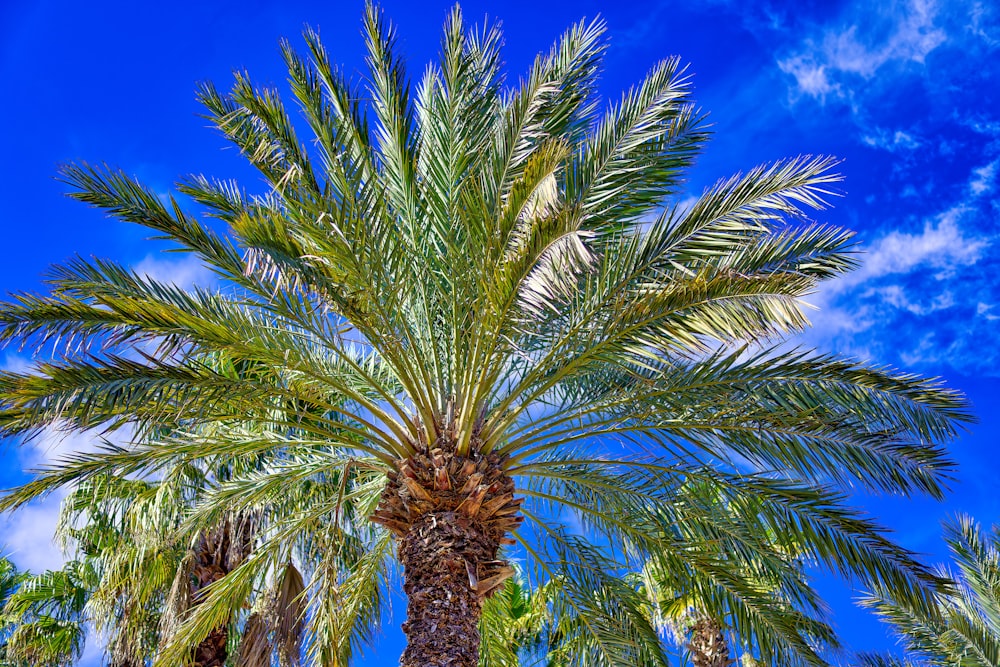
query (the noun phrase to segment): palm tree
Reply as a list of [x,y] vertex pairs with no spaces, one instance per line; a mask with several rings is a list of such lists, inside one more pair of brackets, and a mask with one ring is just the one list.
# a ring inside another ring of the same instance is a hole
[[18,571],[14,563],[8,557],[0,557],[0,667],[11,667],[12,663],[9,658],[9,642],[14,626],[6,614],[2,611],[11,595],[15,593],[25,575]]
[[522,572],[517,572],[484,602],[480,626],[482,641],[479,659],[479,667],[519,667],[523,664],[553,665],[550,638],[556,620],[552,615],[548,600],[548,589],[552,586],[545,584],[532,588]]
[[[89,628],[105,634],[107,663],[111,667],[133,667],[144,664],[155,646],[156,627],[162,610],[164,581],[169,585],[171,568],[176,568],[176,558],[170,559],[170,551],[150,554],[140,532],[130,528],[127,518],[128,510],[141,503],[139,499],[149,485],[137,480],[97,478],[84,482],[70,492],[64,502],[57,534],[73,557],[62,568],[35,575],[25,573],[3,605],[3,613],[12,630],[8,644],[8,654],[13,664],[57,666],[72,664],[81,656]],[[130,574],[130,585],[119,579],[114,590],[109,590],[105,582],[118,576],[124,567]],[[142,523],[152,523],[153,513],[145,512]],[[155,529],[147,524],[145,533]]]
[[[648,622],[647,641],[652,656],[668,652],[668,646],[655,647],[654,629],[661,639],[682,647],[692,665],[732,665],[731,643],[745,657],[753,657],[760,665],[826,665],[825,657],[840,648],[834,632],[825,621],[826,609],[804,572],[804,564],[815,562],[809,545],[800,546],[785,538],[779,517],[761,515],[759,502],[729,502],[726,496],[705,483],[688,483],[679,489],[673,505],[701,509],[681,514],[671,530],[685,550],[699,554],[688,559],[691,565],[704,569],[670,567],[654,553],[639,572],[625,574],[615,582],[615,591],[597,590],[591,594],[596,605],[607,599],[618,605],[637,599]],[[483,609],[481,667],[519,665],[519,658],[553,667],[574,664],[600,664],[600,658],[585,629],[588,618],[565,608],[556,614],[550,600],[563,582],[554,580],[530,589],[521,575],[506,582],[504,589],[487,601]],[[637,664],[657,664],[655,659]]]
[[[205,531],[189,556],[164,534],[164,521],[176,521],[179,509],[160,485],[120,478],[90,479],[70,493],[64,504],[58,535],[74,548],[76,557],[59,570],[24,576],[3,607],[3,614],[12,628],[6,651],[16,665],[42,665],[56,667],[71,664],[81,656],[89,625],[107,636],[106,654],[110,667],[136,667],[155,654],[160,622],[164,612],[183,613],[187,609],[176,609],[168,593],[172,582],[182,582],[187,589],[203,583],[212,573],[198,577],[197,567],[210,570],[217,562],[227,565],[238,551],[218,542],[233,534],[229,522],[220,529]],[[211,635],[194,652],[196,664],[204,666],[224,664],[205,659],[223,634],[221,650],[225,657],[227,627]]]
[[[253,463],[237,456],[202,458],[203,465],[157,466],[157,480],[141,480],[105,475],[91,477],[73,489],[64,502],[57,534],[75,557],[63,569],[34,576],[12,573],[10,580],[16,588],[4,610],[11,637],[4,645],[13,665],[68,665],[80,656],[88,625],[106,638],[106,660],[111,667],[144,666],[175,633],[182,619],[204,601],[204,590],[247,562],[255,545],[270,549],[268,533],[276,515],[300,510],[311,514],[316,507],[302,502],[303,490],[313,501],[345,491],[340,503],[344,520],[351,520],[353,484],[298,484],[285,480],[284,506],[255,506],[253,511],[226,512],[219,518],[190,520],[196,504],[217,490],[220,483],[240,469],[275,463],[274,458]],[[362,548],[363,527],[354,528],[353,542],[313,515],[308,538],[291,545],[280,539],[288,560],[258,580],[254,589],[245,593],[229,616],[221,621],[189,652],[190,663],[201,667],[222,666],[235,657],[240,667],[269,666],[275,658],[281,667],[297,664],[299,648],[312,628],[302,618],[305,608],[312,603],[293,558],[310,573],[332,569],[335,578],[349,571]],[[364,605],[353,614],[340,612],[344,636],[331,637],[328,647],[310,635],[308,645],[318,665],[347,664],[351,653],[350,641],[378,621],[378,615]],[[365,602],[379,610],[378,595]],[[324,652],[336,654],[333,660],[325,659]],[[292,452],[282,451],[286,462]]]
[[910,659],[904,660],[876,654],[862,655],[861,662],[872,667],[908,665],[982,667],[1000,664],[1000,528],[994,526],[991,532],[985,533],[976,521],[969,516],[962,515],[945,524],[944,533],[958,571],[945,572],[956,582],[953,591],[939,596],[938,607],[928,614],[926,610],[917,610],[883,595],[872,595],[864,601],[895,630]]
[[[211,500],[225,482],[239,472],[260,473],[260,468],[291,460],[293,452],[285,448],[280,461],[272,457],[203,456],[197,461],[185,460],[154,464],[159,480],[139,480],[107,475],[89,477],[67,497],[60,526],[61,536],[73,544],[92,570],[86,605],[90,622],[109,637],[108,652],[112,665],[143,665],[174,638],[186,616],[198,611],[205,602],[205,591],[265,556],[277,554],[252,570],[250,585],[230,599],[225,609],[215,609],[206,636],[184,648],[185,659],[200,667],[222,667],[234,658],[240,667],[269,666],[276,655],[281,667],[296,664],[304,639],[317,664],[346,664],[351,654],[350,642],[378,620],[378,595],[354,610],[341,609],[342,634],[318,639],[303,618],[309,606],[311,617],[322,617],[313,604],[314,591],[305,591],[299,567],[305,567],[322,594],[325,571],[332,573],[335,585],[356,566],[365,545],[363,525],[347,537],[316,507],[342,491],[340,505],[345,522],[351,520],[353,483],[284,480],[282,498],[263,503],[248,502],[246,484],[239,489],[243,507],[215,511]],[[288,540],[287,525],[275,536],[275,519],[294,512],[309,525],[304,537]],[[375,563],[376,571],[386,565],[384,556]]]
[[18,666],[60,667],[71,664],[82,654],[85,637],[83,608],[87,598],[85,580],[87,573],[84,564],[72,561],[59,570],[24,576],[16,589],[7,598],[3,608],[3,616],[11,628],[5,647],[6,664]]
[[754,498],[734,496],[715,486],[694,482],[682,487],[676,501],[700,510],[691,517],[681,516],[673,531],[688,550],[701,552],[691,562],[703,570],[672,567],[654,553],[641,572],[644,589],[652,604],[651,612],[656,626],[680,637],[693,666],[723,667],[734,662],[729,646],[765,665],[825,664],[825,657],[840,649],[837,637],[826,621],[827,609],[803,569],[823,561],[811,543],[796,543],[794,527],[783,525],[784,517],[768,515],[767,508]]
[[[606,637],[598,623],[584,624],[604,663],[629,663],[646,650],[640,604],[592,605],[592,591],[620,589],[615,580],[657,552],[669,567],[686,568],[694,557],[651,507],[670,507],[684,481],[698,479],[759,503],[813,549],[822,563],[926,607],[937,579],[869,521],[848,510],[834,487],[843,482],[878,491],[940,495],[950,463],[940,447],[970,418],[963,397],[932,380],[781,346],[784,339],[807,325],[801,297],[855,265],[850,232],[805,221],[806,210],[822,208],[837,177],[832,158],[795,157],[721,180],[686,210],[671,204],[706,136],[677,59],[657,63],[643,82],[598,114],[596,83],[603,48],[601,22],[576,24],[514,89],[505,88],[496,27],[466,29],[456,8],[445,25],[441,61],[411,90],[389,24],[370,6],[364,21],[371,77],[364,92],[338,74],[315,33],[307,31],[308,59],[283,46],[292,91],[314,141],[304,144],[276,91],[257,88],[243,72],[228,95],[207,84],[198,93],[215,123],[269,182],[265,192],[249,193],[236,184],[193,175],[177,188],[208,216],[229,227],[224,233],[116,169],[76,164],[62,171],[76,198],[150,229],[197,256],[227,282],[222,291],[182,290],[108,261],[75,260],[52,271],[50,295],[19,295],[0,309],[0,339],[48,347],[54,358],[28,371],[0,374],[0,430],[13,437],[58,424],[75,429],[132,427],[136,442],[70,458],[3,499],[10,509],[60,485],[106,474],[142,474],[170,456],[182,462],[212,454],[300,452],[286,464],[231,479],[207,505],[209,514],[246,505],[234,489],[253,487],[260,502],[281,496],[283,482],[364,471],[365,497],[378,496],[370,518],[394,538],[408,600],[404,665],[477,665],[481,604],[513,574],[502,547],[518,544],[542,577],[558,582],[558,607],[615,621],[630,632]],[[213,583],[158,660],[178,664],[235,610],[281,551],[275,545]],[[297,540],[309,526],[290,514],[274,534]],[[378,590],[378,568],[368,565],[358,591]],[[253,423],[252,435],[233,442],[232,424]],[[393,542],[377,539],[379,563]]]

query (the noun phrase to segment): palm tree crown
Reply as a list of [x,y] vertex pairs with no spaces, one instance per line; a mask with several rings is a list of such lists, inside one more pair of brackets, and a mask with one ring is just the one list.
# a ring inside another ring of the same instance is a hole
[[[289,483],[342,481],[337,493],[318,494],[301,513],[257,536],[254,556],[210,586],[159,658],[159,664],[179,664],[289,558],[294,541],[339,521],[346,502],[381,526],[365,543],[375,558],[332,571],[336,589],[353,576],[356,590],[373,592],[394,539],[409,602],[403,665],[476,665],[481,604],[512,574],[503,548],[517,544],[538,579],[560,580],[555,607],[591,620],[580,625],[600,665],[660,659],[655,631],[619,584],[617,574],[650,564],[724,583],[726,564],[686,545],[695,526],[707,540],[729,524],[696,503],[674,502],[683,484],[702,482],[749,506],[807,558],[925,606],[938,579],[846,505],[834,486],[844,483],[884,492],[940,494],[950,463],[940,447],[969,416],[963,397],[931,380],[782,346],[784,340],[807,325],[802,297],[855,265],[850,231],[808,221],[806,211],[822,208],[838,179],[832,158],[794,157],[721,180],[685,209],[672,204],[682,193],[682,179],[707,137],[678,59],[664,60],[616,102],[602,107],[596,95],[604,26],[598,21],[573,26],[514,88],[504,82],[497,27],[466,28],[457,7],[446,22],[439,61],[411,88],[388,22],[371,6],[364,19],[370,77],[362,90],[338,73],[315,33],[307,31],[308,58],[283,45],[292,94],[311,136],[303,142],[277,91],[257,87],[241,72],[227,95],[206,84],[198,92],[213,121],[268,181],[264,193],[198,175],[177,184],[190,205],[155,193],[118,169],[74,164],[61,172],[76,198],[151,229],[196,256],[226,282],[221,290],[181,290],[107,261],[75,260],[52,271],[50,295],[18,295],[0,309],[0,339],[51,348],[53,358],[28,371],[0,374],[0,429],[12,437],[55,425],[77,429],[131,427],[133,443],[70,457],[3,499],[8,509],[59,486],[108,474],[140,475],[227,455],[258,457],[256,464],[218,482],[194,513],[211,525],[227,515],[273,507]],[[361,636],[318,607],[305,615],[313,640]],[[729,558],[749,560],[752,541],[733,538]],[[816,662],[806,650],[790,661]]]
[[85,637],[83,610],[87,597],[87,585],[90,573],[86,563],[70,560],[62,569],[35,574],[18,570],[8,558],[0,558],[0,667],[60,667],[71,664],[81,656]]

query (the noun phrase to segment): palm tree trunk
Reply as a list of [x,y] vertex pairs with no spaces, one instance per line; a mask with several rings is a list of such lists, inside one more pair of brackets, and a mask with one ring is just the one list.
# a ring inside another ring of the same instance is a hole
[[386,526],[396,534],[399,559],[404,567],[404,589],[408,597],[407,619],[402,627],[409,641],[400,662],[401,667],[477,667],[480,641],[478,626],[483,602],[514,572],[498,555],[501,544],[514,542],[506,534],[520,525],[519,500],[514,498],[514,482],[504,473],[501,459],[495,455],[463,457],[454,453],[454,447],[438,447],[398,462],[397,469],[388,475],[387,485],[372,520]]
[[691,661],[694,667],[727,667],[734,662],[730,657],[728,645],[725,638],[721,624],[713,618],[703,617],[694,624],[688,646],[691,657]]
[[[253,543],[252,520],[246,514],[227,518],[218,525],[202,533],[195,553],[192,569],[192,600],[198,605],[201,591],[211,584],[221,579],[241,564],[251,552]],[[215,629],[194,649],[191,667],[224,667],[228,658],[229,625],[222,625]]]
[[475,572],[476,564],[496,560],[497,545],[474,520],[451,511],[428,513],[399,540],[398,554],[404,567],[404,589],[408,597],[407,620],[402,626],[409,640],[400,664],[404,667],[430,666],[475,667],[478,663],[480,637],[478,627],[482,601]]

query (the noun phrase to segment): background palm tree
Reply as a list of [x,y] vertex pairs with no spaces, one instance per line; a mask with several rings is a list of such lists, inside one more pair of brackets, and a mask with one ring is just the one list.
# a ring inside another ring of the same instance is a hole
[[797,543],[795,527],[782,525],[786,517],[773,515],[754,497],[729,495],[724,490],[699,481],[684,485],[676,501],[701,510],[677,522],[674,529],[680,544],[700,555],[690,561],[695,567],[685,570],[668,566],[654,553],[641,572],[655,625],[678,637],[693,665],[724,666],[736,661],[733,650],[768,665],[825,664],[840,648],[834,631],[826,622],[827,609],[818,592],[813,589],[804,568],[821,562],[815,542]]
[[177,566],[177,549],[150,549],[149,535],[162,528],[153,512],[146,511],[136,524],[129,521],[129,512],[142,504],[142,496],[151,487],[146,482],[102,476],[84,482],[70,492],[64,502],[57,534],[72,557],[61,569],[35,575],[25,574],[3,606],[3,614],[12,627],[8,653],[17,665],[65,665],[73,663],[81,657],[87,635],[103,634],[107,664],[111,667],[133,667],[144,664],[154,654],[157,638],[157,628],[165,602],[165,591]]
[[953,557],[954,570],[948,568],[942,573],[954,578],[955,586],[951,592],[938,595],[938,606],[929,613],[925,610],[917,610],[885,596],[873,595],[864,602],[893,627],[907,654],[907,659],[901,660],[890,656],[867,654],[861,656],[861,662],[872,667],[888,667],[894,665],[920,665],[978,667],[1000,664],[1000,530],[995,525],[990,532],[985,531],[970,517],[962,515],[944,525],[944,536]]
[[25,575],[17,570],[13,562],[8,557],[0,557],[0,666],[9,667],[13,664],[8,658],[8,644],[14,625],[6,614],[2,611],[11,595],[15,592]]
[[[698,556],[689,558],[686,570],[667,567],[654,553],[640,571],[622,575],[615,590],[594,590],[590,596],[598,607],[638,600],[648,624],[646,642],[655,657],[669,652],[671,644],[683,649],[686,660],[695,665],[729,665],[737,659],[729,648],[766,665],[825,665],[840,647],[832,629],[825,621],[826,610],[818,593],[811,587],[803,566],[814,562],[809,545],[800,547],[783,535],[780,517],[767,517],[750,497],[745,505],[731,503],[712,486],[692,482],[679,489],[673,507],[688,505],[703,510],[701,516],[691,512],[671,528],[680,546]],[[532,589],[521,575],[512,580],[484,605],[482,626],[483,646],[480,663],[484,667],[525,664],[566,665],[602,664],[602,653],[591,641],[585,625],[596,615],[581,616],[568,609],[557,614],[551,601],[562,582],[554,579]],[[657,664],[656,659],[648,659],[638,664]]]
[[5,621],[10,629],[5,644],[4,658],[9,665],[18,666],[60,667],[71,664],[81,656],[85,639],[84,608],[87,598],[86,580],[88,576],[85,564],[71,560],[63,569],[34,575],[27,574],[20,579],[16,588],[6,599],[2,612]]
[[552,665],[550,634],[556,622],[552,615],[547,594],[548,583],[532,589],[521,571],[506,580],[501,588],[485,601],[480,625],[482,640],[479,662],[480,667],[520,667],[524,665]]
[[[277,506],[287,484],[357,476],[357,511],[388,530],[359,542],[364,552],[346,571],[365,595],[381,590],[382,565],[395,543],[408,600],[404,665],[477,665],[481,605],[513,572],[501,547],[521,545],[537,580],[558,582],[550,598],[557,612],[596,620],[579,626],[602,663],[664,662],[638,594],[621,579],[657,553],[665,568],[682,571],[702,556],[671,531],[691,508],[676,503],[680,486],[698,479],[781,519],[820,562],[922,607],[938,579],[846,505],[833,488],[843,482],[876,491],[938,495],[950,463],[940,447],[969,416],[962,397],[931,380],[780,346],[807,323],[800,298],[855,265],[849,231],[807,222],[806,210],[822,208],[836,177],[831,158],[794,158],[721,180],[685,210],[671,204],[706,135],[677,59],[662,62],[637,86],[600,112],[595,83],[604,47],[600,22],[574,25],[516,88],[505,88],[498,28],[466,28],[456,8],[445,25],[441,61],[411,90],[388,22],[371,6],[364,17],[371,78],[363,92],[338,75],[314,32],[306,32],[309,60],[284,47],[292,92],[315,140],[305,145],[276,91],[255,87],[243,72],[228,95],[207,84],[199,91],[213,121],[267,179],[267,191],[249,194],[236,184],[194,175],[177,186],[197,207],[229,228],[222,233],[117,170],[80,165],[62,170],[77,198],[154,230],[203,261],[228,283],[220,292],[178,289],[109,262],[76,260],[52,271],[50,295],[20,295],[0,309],[0,339],[53,347],[54,359],[26,372],[0,374],[0,429],[12,436],[59,424],[75,429],[132,427],[136,441],[65,461],[3,499],[9,509],[58,486],[104,475],[148,475],[166,459],[180,463],[238,451],[245,456],[291,451],[291,457],[226,478],[193,512],[187,525],[204,532],[251,501]],[[209,586],[158,657],[158,664],[178,664],[241,608],[268,572],[279,572],[295,543],[321,532],[309,521],[337,515],[340,493],[276,518],[265,546]],[[320,610],[319,636],[345,638],[334,613]],[[359,601],[352,609],[371,620],[373,604]],[[338,599],[339,579],[320,604]],[[594,590],[610,596],[595,605]]]
[[[379,554],[369,566],[378,574],[387,566],[387,555],[369,547],[365,525],[355,526],[349,535],[333,525],[353,521],[355,483],[308,474],[304,480],[283,479],[280,496],[271,495],[265,503],[258,498],[262,469],[295,461],[292,448],[276,448],[267,455],[199,455],[188,459],[177,455],[154,457],[155,481],[105,475],[91,477],[68,495],[61,524],[64,536],[91,561],[96,574],[87,605],[93,624],[109,637],[108,654],[120,664],[143,664],[173,640],[188,616],[199,613],[209,591],[237,570],[244,574],[238,590],[229,589],[225,607],[213,607],[199,617],[209,626],[202,639],[185,645],[185,660],[200,667],[231,663],[247,667],[276,663],[284,667],[298,663],[303,643],[313,665],[347,664],[355,641],[377,625],[381,609],[379,592],[361,588],[334,597],[329,589],[347,583],[360,561]],[[338,625],[316,632],[316,623],[328,618],[330,605],[336,609]],[[230,446],[237,446],[241,434],[229,430]],[[300,567],[311,579],[310,591],[305,590]],[[232,480],[241,470],[245,475],[237,487]],[[238,496],[239,507],[224,499]]]
[[[200,667],[233,663],[244,667],[297,664],[303,642],[314,665],[348,664],[355,639],[377,625],[381,607],[378,593],[362,589],[334,596],[328,589],[349,583],[350,563],[376,552],[367,549],[365,525],[355,526],[350,535],[332,529],[333,497],[338,497],[337,512],[344,522],[354,521],[353,481],[311,477],[299,484],[285,478],[281,496],[264,504],[253,501],[253,488],[244,485],[237,491],[244,504],[237,511],[228,506],[216,516],[211,498],[239,471],[260,473],[260,468],[294,460],[294,452],[286,447],[267,456],[211,455],[188,460],[175,456],[154,463],[155,479],[140,480],[114,475],[92,475],[73,489],[64,501],[58,533],[73,558],[64,569],[36,576],[22,575],[11,569],[3,581],[15,586],[3,617],[13,633],[7,652],[20,664],[63,665],[78,659],[88,627],[104,637],[108,664],[112,667],[143,665],[156,657],[159,646],[169,642],[183,619],[204,600],[204,590],[247,562],[258,545],[265,554],[277,547],[286,561],[262,571],[202,641],[187,648],[187,660]],[[296,539],[272,535],[273,519],[291,513],[309,526]],[[304,617],[323,618],[328,606],[337,609],[337,634],[318,636]],[[304,591],[299,566],[312,576],[316,590]],[[384,554],[374,563],[376,572],[388,565]],[[230,432],[230,444],[236,446],[238,434]],[[192,522],[195,507],[204,514]]]

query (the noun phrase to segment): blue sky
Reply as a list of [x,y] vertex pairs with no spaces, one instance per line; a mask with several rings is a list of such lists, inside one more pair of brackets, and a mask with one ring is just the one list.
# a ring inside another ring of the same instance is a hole
[[[675,53],[690,65],[697,101],[709,115],[715,137],[689,178],[688,197],[716,179],[776,158],[807,152],[843,157],[844,195],[822,219],[855,229],[866,252],[861,270],[815,294],[814,328],[804,337],[810,345],[943,378],[969,395],[981,420],[951,449],[961,465],[947,502],[858,497],[908,546],[939,562],[944,556],[938,521],[957,511],[969,512],[985,523],[1000,522],[1000,465],[993,450],[1000,427],[1000,210],[1000,8],[990,2],[913,0],[894,2],[741,2],[718,0],[697,3],[576,1],[572,2],[465,2],[466,19],[500,18],[505,28],[507,64],[513,79],[574,20],[599,14],[607,20],[611,45],[605,63],[603,93],[610,98],[638,80],[656,60]],[[37,290],[46,267],[76,254],[128,261],[149,274],[186,285],[210,280],[202,268],[145,239],[143,230],[115,222],[62,196],[65,188],[53,178],[58,163],[81,159],[118,165],[165,193],[175,177],[190,173],[256,179],[200,116],[193,92],[198,80],[227,85],[233,68],[246,68],[260,84],[284,82],[277,42],[284,35],[297,44],[304,23],[318,27],[333,58],[358,79],[362,76],[361,1],[231,4],[213,2],[131,3],[8,0],[0,5],[0,116],[5,152],[0,189],[2,236],[0,290]],[[53,498],[1,522],[2,538],[20,565],[41,568],[61,562],[48,540],[59,498]],[[397,24],[413,74],[434,57],[448,2],[388,2],[382,5]],[[881,627],[850,605],[850,587],[824,579],[819,583],[834,605],[836,623],[848,641],[861,650],[891,646]],[[89,445],[85,435],[62,440],[52,436],[24,449],[1,449],[0,486],[22,479],[20,469],[60,452]],[[388,628],[385,643],[369,664],[394,664],[399,631]],[[15,368],[28,362],[17,351],[0,352],[0,363]]]

